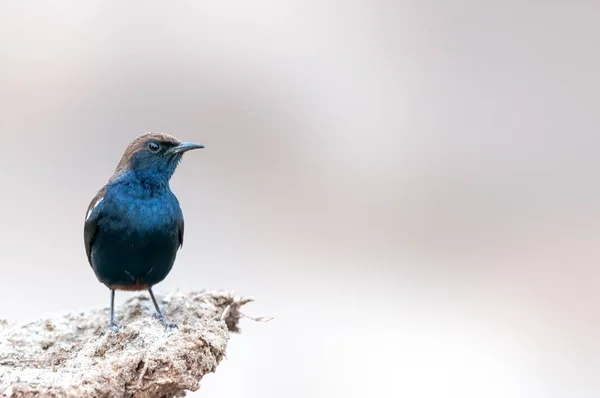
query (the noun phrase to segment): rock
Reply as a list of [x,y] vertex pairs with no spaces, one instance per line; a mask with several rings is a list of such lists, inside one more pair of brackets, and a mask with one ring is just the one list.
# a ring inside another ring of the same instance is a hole
[[108,331],[100,337],[109,320],[109,309],[67,314],[61,317],[40,320],[21,326],[0,321],[0,393],[2,397],[136,397],[173,397],[185,395],[186,390],[196,391],[204,375],[215,371],[225,353],[230,332],[237,332],[241,306],[253,299],[236,297],[229,293],[215,292],[172,293],[159,299],[164,312],[170,320],[178,324],[178,328],[168,330],[156,319],[152,317],[153,307],[147,294],[141,294],[132,298],[116,311],[116,320],[122,326],[119,332]]

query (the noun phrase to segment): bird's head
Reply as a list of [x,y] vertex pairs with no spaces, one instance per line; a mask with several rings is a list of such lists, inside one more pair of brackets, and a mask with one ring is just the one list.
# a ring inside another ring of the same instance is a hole
[[117,177],[128,171],[153,175],[169,179],[175,171],[184,153],[190,150],[204,148],[203,145],[192,142],[182,142],[173,136],[163,133],[146,133],[139,136],[128,145],[115,171],[113,178]]

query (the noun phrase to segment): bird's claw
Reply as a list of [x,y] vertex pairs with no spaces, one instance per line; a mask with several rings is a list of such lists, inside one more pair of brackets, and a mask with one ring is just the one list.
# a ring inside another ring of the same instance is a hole
[[159,320],[165,327],[165,329],[169,329],[178,328],[178,326],[176,323],[172,322],[167,322],[163,314],[156,312],[153,315],[153,317]]
[[178,330],[178,325],[176,323],[172,322],[163,322],[165,329],[172,329],[177,328]]
[[163,314],[156,312],[154,312],[152,316],[154,318],[161,320],[161,321],[165,319]]
[[100,336],[103,336],[109,330],[115,333],[117,333],[120,331],[120,327],[117,323],[113,322],[110,322],[107,328],[101,332]]

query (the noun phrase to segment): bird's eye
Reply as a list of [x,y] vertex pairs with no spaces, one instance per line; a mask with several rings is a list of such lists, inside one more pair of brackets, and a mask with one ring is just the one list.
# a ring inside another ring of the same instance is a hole
[[148,145],[149,150],[152,152],[158,152],[160,149],[160,145],[158,143],[154,142],[150,142]]

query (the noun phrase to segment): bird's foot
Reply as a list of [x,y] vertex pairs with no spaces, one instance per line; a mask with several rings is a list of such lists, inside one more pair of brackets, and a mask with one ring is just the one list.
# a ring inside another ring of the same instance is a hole
[[108,326],[105,330],[101,332],[100,336],[103,336],[109,330],[115,333],[117,333],[120,331],[120,327],[116,322],[112,321],[111,321]]
[[165,329],[169,329],[178,328],[177,324],[173,322],[168,322],[162,313],[155,312],[153,315],[153,317],[158,319],[165,327]]

